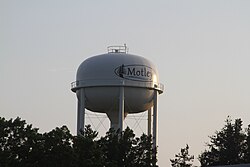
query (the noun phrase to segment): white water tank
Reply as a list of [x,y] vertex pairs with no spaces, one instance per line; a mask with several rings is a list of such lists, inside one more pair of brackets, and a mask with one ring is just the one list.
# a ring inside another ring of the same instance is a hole
[[159,78],[157,70],[153,63],[143,57],[130,54],[126,53],[126,47],[120,46],[118,47],[112,47],[108,48],[108,53],[95,56],[89,58],[82,62],[77,70],[76,81],[72,83],[72,91],[77,93],[78,100],[79,98],[79,94],[78,90],[84,87],[85,95],[85,107],[89,110],[94,112],[98,112],[107,113],[109,117],[110,113],[114,112],[118,113],[119,107],[119,89],[121,86],[124,87],[124,102],[125,100],[124,109],[125,115],[131,113],[136,113],[145,111],[152,107],[153,105],[154,90],[156,90],[161,94],[163,91],[163,85],[159,83]]

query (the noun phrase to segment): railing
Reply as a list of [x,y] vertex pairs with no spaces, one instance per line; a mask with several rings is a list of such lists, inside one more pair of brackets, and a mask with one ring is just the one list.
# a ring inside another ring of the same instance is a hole
[[164,90],[164,85],[161,83],[159,83],[154,85],[157,85],[158,91],[159,89],[162,93]]
[[125,43],[124,46],[109,46],[108,49],[108,53],[127,53],[128,51],[128,49]]
[[106,86],[123,86],[121,85],[127,86],[138,87],[154,89],[159,90],[159,91],[161,94],[164,90],[164,85],[160,83],[152,82],[137,82],[126,80],[86,80],[82,81],[76,81],[71,83],[71,89],[72,91],[76,91],[78,89],[82,87],[89,87]]
[[79,81],[74,81],[76,82],[72,82],[71,85],[71,89],[74,89],[78,87],[79,83]]

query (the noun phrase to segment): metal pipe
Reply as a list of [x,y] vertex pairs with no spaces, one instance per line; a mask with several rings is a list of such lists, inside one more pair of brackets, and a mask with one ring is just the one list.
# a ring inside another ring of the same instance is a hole
[[[158,92],[156,89],[154,92],[154,99],[153,114],[153,149],[156,150],[157,149],[157,143],[158,135],[157,137],[158,133],[158,114],[157,116],[158,112],[157,114],[158,97]],[[156,152],[155,150],[155,153],[154,153],[155,155],[154,155],[156,159]]]
[[120,91],[119,106],[119,124],[118,122],[119,126],[118,129],[119,129],[121,133],[123,131],[123,127],[124,113],[124,87],[122,86],[120,87]]
[[152,133],[152,131],[151,133],[152,129],[152,109],[151,107],[148,111],[148,136],[153,134]]
[[80,96],[78,100],[78,106],[77,111],[78,111],[77,115],[78,113],[77,118],[77,135],[81,135],[82,134],[81,131],[84,131],[85,121],[85,101],[84,88],[83,88],[79,90],[80,95],[78,96]]

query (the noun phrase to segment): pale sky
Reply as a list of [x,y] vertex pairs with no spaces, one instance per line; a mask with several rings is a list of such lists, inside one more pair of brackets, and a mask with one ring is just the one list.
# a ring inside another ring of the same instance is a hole
[[142,56],[150,60],[157,66],[160,76],[160,82],[165,85],[165,92],[159,96],[159,165],[163,167],[170,166],[170,159],[188,143],[190,147],[190,152],[196,156],[206,149],[205,143],[209,141],[208,136],[221,129],[227,116],[230,115],[233,119],[242,118],[245,126],[250,123],[250,24],[250,0],[244,0],[188,0],[162,0],[156,1],[134,0],[121,1],[117,0],[97,1],[77,0],[73,1],[59,0],[42,0],[38,1],[28,0],[0,0],[0,99],[0,116],[9,119],[19,116],[35,127],[40,128],[40,132],[49,131],[57,126],[67,125],[74,135],[76,131],[76,96],[70,89],[70,83],[75,80],[76,71],[80,63],[89,57],[107,52],[107,46],[128,44],[129,53]]

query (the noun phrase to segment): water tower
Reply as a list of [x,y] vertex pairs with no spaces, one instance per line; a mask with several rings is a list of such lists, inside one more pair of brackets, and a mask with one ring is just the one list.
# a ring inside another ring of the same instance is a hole
[[[84,130],[85,114],[85,108],[93,112],[106,113],[110,121],[110,126],[115,129],[123,130],[123,122],[127,114],[131,114],[148,111],[148,133],[153,135],[153,143],[154,149],[157,145],[157,114],[158,94],[163,93],[163,85],[159,83],[158,73],[156,67],[148,60],[142,57],[130,54],[127,53],[127,46],[112,46],[108,48],[108,53],[90,57],[81,63],[78,69],[76,77],[76,81],[71,84],[71,90],[76,93],[78,101],[77,116],[77,132],[79,135],[81,130]],[[153,129],[153,133],[150,131]],[[153,128],[152,127],[153,122]]]

